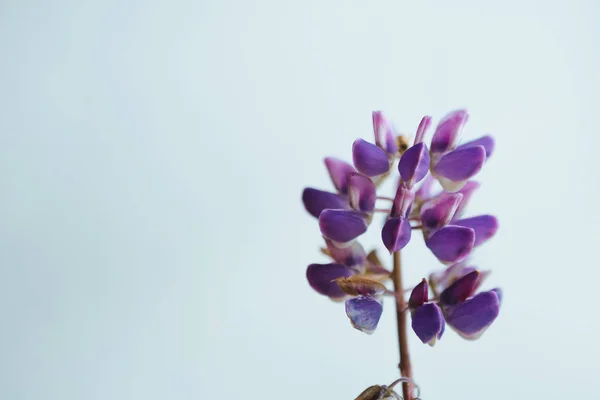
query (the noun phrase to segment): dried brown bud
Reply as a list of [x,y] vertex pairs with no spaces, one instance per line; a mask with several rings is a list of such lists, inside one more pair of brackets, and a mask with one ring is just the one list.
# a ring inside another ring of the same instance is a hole
[[351,276],[347,278],[338,278],[336,281],[341,290],[345,293],[352,296],[365,295],[370,296],[383,294],[387,290],[385,286],[378,281],[361,276]]
[[396,137],[396,144],[398,148],[399,153],[402,154],[409,148],[410,142],[410,138],[406,135],[400,135]]

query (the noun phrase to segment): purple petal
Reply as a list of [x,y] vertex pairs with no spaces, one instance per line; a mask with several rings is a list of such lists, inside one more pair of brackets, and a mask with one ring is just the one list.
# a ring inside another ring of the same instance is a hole
[[382,313],[382,305],[378,300],[373,297],[367,296],[359,296],[348,300],[347,299],[345,306],[347,315],[350,320],[353,327],[365,333],[369,334],[373,333],[376,328]]
[[426,131],[430,128],[432,118],[429,116],[424,116],[421,121],[417,129],[417,131],[415,135],[415,139],[414,143],[417,144],[423,142]]
[[391,217],[406,217],[409,213],[413,204],[415,196],[413,191],[402,184],[401,183],[398,187],[392,206],[391,213]]
[[421,142],[407,149],[401,157],[398,165],[398,169],[402,178],[411,188],[414,183],[420,182],[427,174],[429,169],[430,159],[428,150],[425,144]]
[[[441,262],[449,264],[461,261],[469,255],[473,247],[475,239],[475,233],[473,229],[459,226],[449,225],[434,232],[426,241],[427,246]],[[331,210],[327,210],[323,213],[330,211]]]
[[337,191],[343,194],[347,194],[347,178],[348,174],[356,172],[353,166],[346,162],[336,158],[332,157],[327,157],[324,161],[328,171],[331,179]]
[[480,184],[475,181],[467,181],[463,187],[456,192],[462,194],[463,197],[455,213],[454,218],[460,217],[463,213],[475,191],[479,188]]
[[396,134],[394,130],[390,128],[386,133],[385,142],[385,149],[388,154],[394,156],[396,155],[398,151],[398,147],[396,143]]
[[442,186],[446,191],[455,192],[464,186],[465,182],[478,173],[481,169],[485,161],[485,150],[483,146],[474,146],[452,151],[444,155],[433,167],[433,171],[437,176]]
[[309,285],[316,291],[321,294],[329,297],[333,299],[340,299],[345,297],[346,295],[340,288],[336,281],[339,278],[345,278],[351,276],[354,272],[349,268],[339,264],[332,264],[312,264],[308,266],[306,274]]
[[383,149],[386,147],[384,142],[384,138],[388,132],[393,131],[390,123],[385,116],[382,111],[373,111],[372,114],[373,125],[375,140],[377,146]]
[[325,239],[327,247],[329,254],[333,259],[337,263],[350,267],[359,266],[363,266],[366,261],[366,254],[364,249],[361,244],[357,241],[352,242],[352,244],[346,247],[342,248],[337,247],[331,240]]
[[480,293],[468,300],[462,303],[444,308],[444,312],[447,323],[454,329],[464,338],[470,340],[477,339],[492,323],[497,317],[499,313],[500,303],[497,293],[494,291],[490,291]]
[[387,154],[384,150],[373,144],[367,142],[361,139],[357,139],[353,145],[353,159],[354,165],[359,172],[368,176],[375,176],[383,174],[389,170],[389,163]]
[[486,161],[491,156],[494,150],[495,144],[493,137],[489,135],[484,136],[469,142],[463,144],[457,147],[457,149],[481,145],[485,148],[486,154]]
[[421,306],[428,301],[429,297],[428,282],[424,277],[421,282],[412,290],[408,303],[409,308],[414,309]]
[[374,184],[370,178],[357,173],[352,173],[348,175],[348,189],[350,205],[356,210],[368,213],[372,213],[375,207],[376,197],[376,189]]
[[410,240],[411,236],[411,227],[409,221],[401,217],[395,217],[387,220],[382,230],[382,240],[386,248],[392,253],[400,250],[406,246]]
[[326,209],[349,209],[348,200],[344,197],[337,194],[312,188],[305,188],[302,195],[302,200],[307,211],[314,217],[318,218],[322,211]]
[[354,275],[347,278],[338,278],[336,281],[341,290],[348,295],[355,296],[361,295],[366,296],[381,296],[387,291],[386,287],[379,281],[361,276]]
[[481,277],[479,271],[475,270],[458,279],[440,294],[440,302],[445,305],[453,305],[464,301],[473,295],[473,294],[479,286],[481,281]]
[[433,346],[435,344],[436,340],[441,338],[443,334],[445,325],[444,318],[442,311],[436,303],[427,303],[416,309],[412,314],[412,328],[422,342],[427,343]]
[[478,246],[482,244],[494,236],[494,235],[498,229],[498,221],[494,216],[490,215],[481,215],[479,216],[452,221],[453,225],[464,226],[473,229],[475,232],[475,241],[474,246]]
[[462,199],[463,195],[459,193],[455,193],[451,194],[446,194],[427,201],[421,206],[420,213],[421,222],[423,226],[429,229],[437,229],[449,223],[453,217]]
[[440,122],[437,127],[432,139],[430,148],[432,153],[443,153],[453,148],[461,132],[464,125],[468,119],[468,114],[466,110],[463,109],[452,112],[446,115]]
[[321,232],[325,237],[339,243],[344,243],[349,242],[364,233],[367,229],[367,224],[365,220],[365,214],[357,211],[327,209],[322,211],[319,217],[319,224]]

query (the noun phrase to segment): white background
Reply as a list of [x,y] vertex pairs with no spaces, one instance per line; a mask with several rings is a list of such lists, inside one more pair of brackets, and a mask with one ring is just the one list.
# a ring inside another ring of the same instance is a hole
[[[369,384],[388,383],[396,377],[397,352],[392,303],[387,301],[378,332],[368,337],[350,327],[341,305],[332,303],[309,289],[304,275],[307,264],[324,260],[317,252],[321,241],[316,221],[305,212],[299,199],[303,186],[331,187],[321,159],[328,154],[349,159],[352,140],[361,137],[372,140],[370,111],[383,109],[403,132],[412,133],[424,113],[438,118],[451,109],[468,106],[472,116],[464,134],[467,139],[489,132],[496,136],[498,149],[478,179],[484,183],[471,204],[471,214],[491,212],[500,218],[499,234],[474,255],[479,267],[494,270],[488,284],[502,286],[505,297],[499,320],[478,342],[465,342],[450,330],[433,350],[410,335],[414,372],[424,400],[444,399],[593,398],[597,386],[600,324],[597,309],[599,200],[597,160],[600,52],[599,8],[596,1],[233,1],[1,1],[0,8],[0,398],[9,400],[128,399],[352,399]],[[407,281],[414,282],[439,266],[418,239],[413,241],[404,254]],[[382,247],[374,230],[363,243]]]

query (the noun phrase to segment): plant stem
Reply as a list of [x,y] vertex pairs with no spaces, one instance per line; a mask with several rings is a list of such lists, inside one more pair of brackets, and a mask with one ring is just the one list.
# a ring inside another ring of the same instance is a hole
[[[404,311],[406,307],[406,303],[404,298],[404,294],[401,269],[401,262],[400,251],[393,253],[393,269],[392,278],[396,294],[396,305],[397,325],[400,359],[399,366],[401,377],[412,379],[412,369],[408,350],[406,313]],[[403,396],[404,400],[413,400],[412,391],[412,384],[405,382],[403,384]]]

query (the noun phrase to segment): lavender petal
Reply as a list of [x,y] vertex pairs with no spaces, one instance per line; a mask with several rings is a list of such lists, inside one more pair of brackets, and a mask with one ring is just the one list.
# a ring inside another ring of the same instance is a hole
[[331,179],[337,191],[342,194],[346,194],[348,190],[347,187],[347,178],[348,174],[356,172],[353,166],[346,162],[342,160],[332,157],[327,157],[324,161],[327,169],[329,173]]
[[452,225],[456,225],[470,228],[475,231],[475,239],[474,246],[478,246],[484,243],[492,237],[494,236],[498,229],[498,221],[493,215],[481,215],[479,216],[452,221]]
[[445,325],[444,318],[442,311],[436,303],[428,303],[419,307],[412,312],[412,329],[423,343],[427,343],[433,346],[437,340],[441,338],[443,334]]
[[344,196],[333,193],[312,188],[309,187],[304,189],[302,196],[302,200],[306,210],[314,217],[318,218],[322,211],[326,209],[350,209],[348,201]]
[[429,152],[425,144],[421,142],[407,149],[401,157],[398,166],[399,173],[404,181],[407,182],[408,187],[412,187],[412,185],[421,181],[427,174],[429,169],[430,159]]
[[376,328],[382,313],[382,305],[376,298],[369,296],[359,296],[347,300],[345,305],[346,313],[353,327],[365,333],[369,334],[373,333]]
[[490,158],[494,150],[495,144],[493,137],[489,135],[484,136],[479,138],[463,144],[462,144],[456,148],[458,149],[475,146],[480,145],[484,147],[486,151],[486,160]]
[[330,239],[325,239],[329,254],[336,263],[351,267],[360,267],[364,265],[366,261],[366,253],[361,244],[357,241],[353,241],[349,246],[343,248],[337,247]]
[[365,214],[357,211],[327,209],[322,211],[319,217],[319,224],[321,232],[325,237],[339,243],[344,243],[349,242],[364,233],[367,229],[367,224],[365,218]]
[[356,173],[352,173],[348,175],[348,189],[349,199],[351,207],[359,211],[370,213],[374,211],[376,199],[376,189],[374,184],[369,177]]
[[383,149],[371,143],[369,143],[361,139],[357,139],[353,145],[353,159],[354,165],[359,172],[368,176],[375,176],[383,174],[389,170],[389,162],[387,154]]
[[466,110],[460,109],[449,113],[441,120],[436,129],[433,136],[430,149],[432,153],[443,153],[453,148],[458,139],[463,127],[467,121],[469,116]]
[[351,277],[353,275],[353,271],[349,268],[343,265],[332,263],[329,264],[313,264],[309,265],[306,272],[306,276],[309,284],[314,290],[321,294],[329,297],[333,299],[341,299],[347,296],[340,288],[335,279]]
[[440,294],[440,303],[446,305],[453,305],[464,301],[468,298],[472,296],[481,283],[481,277],[479,271],[475,270],[458,279],[447,288]]
[[[441,262],[448,264],[459,262],[466,258],[470,253],[473,247],[475,239],[475,233],[473,229],[459,226],[449,225],[434,232],[426,241],[426,245]],[[327,209],[324,213],[328,211]]]
[[495,291],[486,291],[478,294],[472,298],[462,303],[452,306],[444,307],[444,311],[446,322],[464,338],[470,340],[474,340],[480,337],[483,333],[493,322],[497,317],[499,313],[500,303],[498,295]]
[[387,220],[383,227],[381,235],[383,243],[390,253],[400,250],[406,246],[410,240],[411,236],[411,227],[409,221],[401,217],[395,217]]
[[473,146],[452,151],[444,155],[433,167],[433,171],[438,178],[442,186],[446,191],[455,192],[465,185],[466,181],[478,173],[481,169],[485,161],[485,148],[482,146]]
[[421,206],[420,215],[422,225],[428,229],[437,229],[449,223],[452,219],[458,207],[462,200],[463,195],[459,193],[451,193],[442,195],[427,201]]

